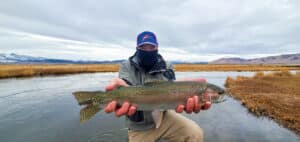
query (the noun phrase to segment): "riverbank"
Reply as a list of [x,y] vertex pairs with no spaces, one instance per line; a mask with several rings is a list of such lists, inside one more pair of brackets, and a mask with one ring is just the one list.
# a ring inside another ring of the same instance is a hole
[[0,66],[0,78],[22,77],[42,76],[47,75],[58,75],[69,74],[84,73],[105,72],[110,72],[117,71],[118,69],[118,65],[114,64],[63,64],[31,64],[27,65],[21,64],[3,64],[1,65]]
[[[106,72],[116,72],[120,69],[118,64],[0,64],[0,78],[23,77],[41,76],[48,75],[57,75],[68,74],[83,73]],[[300,66],[294,65],[224,65],[202,64],[175,64],[174,67],[175,71],[180,71],[184,72],[191,71],[272,71],[293,70],[300,70]]]
[[299,70],[296,74],[292,74],[286,70],[282,72],[276,72],[268,74],[264,74],[263,72],[259,72],[253,77],[245,77],[239,76],[235,79],[228,77],[225,84],[227,91],[230,95],[238,100],[249,109],[249,111],[253,113],[257,116],[266,116],[274,120],[278,123],[282,125],[295,131],[299,136],[300,132],[300,74]]

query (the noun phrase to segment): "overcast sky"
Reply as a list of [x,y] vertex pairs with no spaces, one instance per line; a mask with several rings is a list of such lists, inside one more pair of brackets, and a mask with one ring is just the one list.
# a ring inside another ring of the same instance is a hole
[[153,31],[157,36],[159,44],[159,52],[168,60],[195,61],[209,61],[223,57],[235,57],[250,58],[281,54],[300,53],[300,0],[184,0],[150,0],[146,1],[136,0],[117,1],[111,0],[23,0],[0,0],[0,53],[13,53],[53,58],[80,60],[105,60],[126,59],[135,52],[137,34],[143,31]]

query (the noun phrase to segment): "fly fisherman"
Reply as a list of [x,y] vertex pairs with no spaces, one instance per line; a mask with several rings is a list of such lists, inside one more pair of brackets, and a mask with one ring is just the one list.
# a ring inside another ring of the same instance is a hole
[[[161,111],[157,110],[151,111],[137,111],[138,106],[129,102],[125,102],[119,105],[118,102],[114,101],[108,103],[104,111],[108,113],[114,112],[117,117],[125,115],[128,128],[129,129],[128,134],[130,142],[153,142],[159,139],[163,139],[174,142],[179,142],[183,141],[190,142],[203,142],[203,130],[193,121],[177,113],[181,113],[184,111],[191,114],[192,112],[199,113],[201,109],[208,109],[211,105],[210,101],[200,106],[198,103],[198,96],[193,97],[188,99],[186,105],[178,105],[175,109],[176,112],[172,111]],[[160,54],[158,54],[158,43],[155,34],[148,31],[140,33],[137,37],[137,45],[135,54],[126,61],[120,64],[119,78],[112,79],[110,83],[106,87],[106,91],[110,91],[120,86],[141,85],[148,82],[160,80],[167,81],[175,81],[175,76],[172,65],[166,62]]]

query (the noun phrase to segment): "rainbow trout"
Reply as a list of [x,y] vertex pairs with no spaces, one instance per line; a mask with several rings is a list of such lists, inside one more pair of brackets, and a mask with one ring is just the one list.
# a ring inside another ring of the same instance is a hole
[[138,110],[152,110],[157,109],[162,110],[175,109],[176,106],[180,104],[185,104],[188,98],[195,95],[199,96],[199,103],[203,103],[207,101],[211,101],[212,103],[216,103],[223,102],[225,93],[224,89],[220,87],[213,84],[200,82],[188,81],[181,81],[179,82],[155,82],[147,83],[142,86],[138,86],[120,87],[111,91],[107,92],[99,91],[82,91],[74,92],[73,94],[78,102],[79,105],[85,105],[85,107],[81,109],[80,114],[80,122],[82,123],[88,120],[109,103],[110,101],[115,100],[122,104],[125,100],[136,105]]

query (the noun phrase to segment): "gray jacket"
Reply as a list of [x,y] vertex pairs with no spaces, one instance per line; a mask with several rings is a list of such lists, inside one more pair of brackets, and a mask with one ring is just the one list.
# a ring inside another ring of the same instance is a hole
[[[175,80],[175,76],[172,65],[164,61],[164,60],[159,54],[158,59],[158,61],[150,71],[146,72],[138,63],[138,58],[135,54],[127,60],[120,64],[119,74],[119,78],[120,78],[127,82],[127,84],[135,86],[136,85],[142,85],[147,82],[150,82],[160,80],[170,81]],[[135,130],[137,131],[146,130],[154,127],[155,125],[152,116],[151,111],[137,111],[134,115],[126,118],[126,122],[129,129]]]

